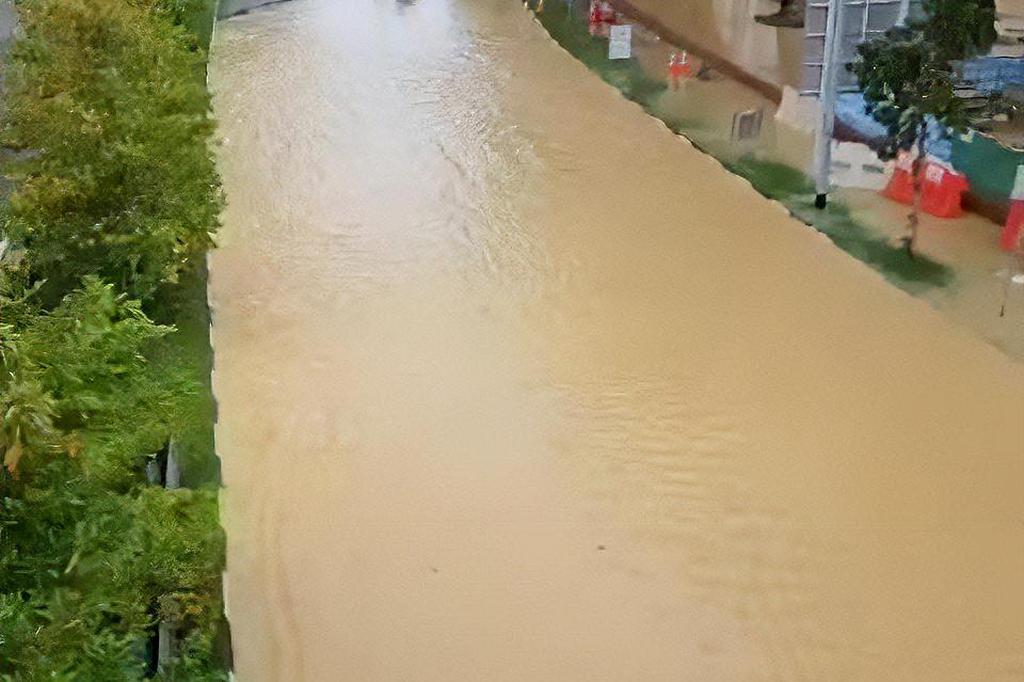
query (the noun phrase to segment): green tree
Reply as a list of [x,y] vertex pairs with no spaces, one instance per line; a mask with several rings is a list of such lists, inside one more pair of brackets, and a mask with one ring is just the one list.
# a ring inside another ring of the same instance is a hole
[[943,128],[961,128],[967,123],[962,102],[955,94],[953,80],[947,64],[939,59],[934,44],[927,41],[922,33],[907,29],[892,29],[882,38],[859,46],[860,59],[853,66],[868,103],[868,111],[887,128],[887,136],[878,153],[882,159],[892,159],[901,152],[917,151],[913,170],[915,193],[913,209],[908,217],[908,232],[904,242],[909,254],[914,256],[919,224],[920,193],[930,121]]
[[995,27],[996,12],[994,0],[924,0],[926,19],[921,27],[926,39],[936,47],[937,57],[946,62],[974,56],[989,49],[997,38]]
[[[141,679],[144,671],[142,654],[156,619],[171,619],[187,631],[183,665],[192,678],[222,679],[211,643],[221,611],[220,584],[224,549],[213,491],[168,491],[148,486],[143,473],[144,457],[169,439],[185,400],[194,389],[186,376],[153,371],[146,352],[173,330],[150,322],[137,302],[94,278],[87,278],[82,288],[71,293],[53,311],[30,311],[30,296],[6,300],[12,323],[4,329],[2,401],[5,409],[3,454],[8,460],[8,472],[0,472],[0,679],[22,680],[49,679]],[[20,415],[34,415],[32,434]]]
[[17,185],[3,216],[3,232],[24,247],[33,278],[46,280],[51,297],[72,289],[84,275],[96,274],[136,297],[148,298],[162,282],[175,281],[180,271],[199,260],[211,245],[221,206],[218,180],[208,143],[213,131],[205,85],[197,75],[203,68],[203,55],[192,49],[193,36],[167,19],[154,20],[154,7],[115,0],[24,0],[19,10],[24,36],[14,46],[4,133],[8,145],[34,152],[8,169]]
[[55,401],[43,387],[41,382],[27,366],[20,349],[12,340],[14,335],[10,326],[0,325],[0,334],[4,338],[0,343],[0,361],[4,371],[0,379],[0,450],[3,465],[11,476],[16,476],[22,457],[29,452],[41,452],[49,449],[55,445],[58,433],[53,421],[55,414]]
[[221,615],[219,575],[223,568],[223,534],[217,525],[216,494],[212,491],[168,491],[147,487],[132,495],[103,495],[74,460],[53,460],[40,472],[24,498],[6,498],[0,512],[0,648],[0,680],[142,680],[145,668],[143,652],[158,620],[171,620],[187,632],[180,668],[197,673],[181,679],[225,679],[209,640]]
[[892,29],[879,38],[858,46],[858,58],[852,66],[868,104],[868,112],[887,128],[887,136],[879,151],[880,158],[892,159],[901,152],[917,151],[913,170],[915,193],[914,206],[908,217],[908,231],[904,242],[909,254],[913,256],[918,233],[920,196],[926,144],[931,126],[944,133],[966,127],[967,117],[963,103],[956,95],[951,62],[975,55],[989,48],[996,38],[994,0],[923,0],[925,16],[923,20]]
[[143,464],[175,434],[210,428],[204,400],[198,396],[209,368],[187,355],[191,349],[174,328],[154,323],[143,310],[164,312],[162,319],[179,321],[165,300],[179,274],[202,262],[222,204],[209,144],[213,126],[203,79],[202,40],[179,24],[209,20],[209,0],[21,0],[19,7],[23,32],[6,73],[11,90],[4,104],[3,142],[30,152],[4,168],[17,189],[0,211],[0,231],[14,242],[19,256],[0,267],[0,467],[0,680],[142,680],[147,645],[157,619],[170,619],[182,627],[182,660],[160,679],[221,680],[227,676],[213,646],[221,617],[220,584],[224,547],[213,490],[168,491],[148,485]]
[[[84,451],[84,432],[89,431],[100,443],[108,432],[119,430],[124,415],[136,415],[138,406],[167,419],[166,409],[176,396],[187,395],[193,388],[177,376],[154,378],[148,370],[145,350],[172,329],[154,324],[143,314],[140,304],[94,278],[87,278],[82,288],[69,294],[56,309],[29,317],[20,330],[9,325],[3,329],[0,409],[5,417],[0,428],[0,451],[10,472],[16,473],[25,454],[43,455],[62,450],[76,456]],[[131,426],[132,432],[142,434],[144,421]],[[170,425],[157,432],[164,438]]]

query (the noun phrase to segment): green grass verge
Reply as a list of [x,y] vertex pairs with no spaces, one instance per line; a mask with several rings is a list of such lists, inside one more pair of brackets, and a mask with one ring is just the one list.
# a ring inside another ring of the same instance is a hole
[[209,47],[213,32],[219,0],[162,0],[165,5],[172,13],[176,22],[186,29],[194,36],[197,46],[205,50]]
[[608,61],[608,40],[591,36],[585,26],[572,13],[570,8],[560,2],[545,3],[544,10],[536,15],[543,26],[560,45],[630,99],[649,109],[656,97],[666,90],[665,82],[651,78],[634,59]]

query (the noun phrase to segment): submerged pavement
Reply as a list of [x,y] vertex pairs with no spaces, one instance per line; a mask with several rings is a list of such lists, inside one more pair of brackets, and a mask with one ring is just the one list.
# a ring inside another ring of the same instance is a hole
[[516,2],[468,0],[405,2],[295,0],[227,20],[218,27],[211,74],[224,141],[220,159],[229,199],[221,247],[211,258],[211,295],[228,554],[227,591],[239,679],[250,680],[914,680],[1012,680],[1024,673],[1024,369],[885,282],[628,103],[555,45]]

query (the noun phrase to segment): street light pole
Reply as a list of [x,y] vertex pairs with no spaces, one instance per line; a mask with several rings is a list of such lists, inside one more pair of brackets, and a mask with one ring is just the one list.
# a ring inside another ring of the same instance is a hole
[[831,146],[835,123],[835,108],[837,95],[838,79],[837,69],[841,68],[841,36],[844,25],[842,19],[844,0],[828,0],[819,103],[821,117],[817,129],[814,153],[814,171],[816,190],[815,206],[823,210],[827,204],[827,199],[830,188]]

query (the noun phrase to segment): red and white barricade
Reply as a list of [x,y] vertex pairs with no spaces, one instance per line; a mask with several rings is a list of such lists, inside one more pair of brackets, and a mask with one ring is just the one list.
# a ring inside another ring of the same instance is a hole
[[1010,212],[1005,226],[1001,234],[1000,245],[1003,250],[1011,253],[1024,250],[1024,165],[1018,167],[1015,184],[1010,199]]
[[[934,158],[927,158],[922,170],[921,187],[921,207],[924,212],[943,218],[955,218],[962,215],[962,195],[968,190],[969,186],[966,176]],[[914,163],[916,156],[908,152],[901,152],[897,159],[891,179],[882,193],[887,197],[906,205],[913,205],[915,197]]]
[[593,36],[608,37],[609,26],[617,23],[617,16],[614,9],[607,0],[591,0],[588,20],[589,26],[589,31]]
[[929,161],[924,170],[924,181],[922,185],[921,207],[928,214],[943,218],[956,218],[962,216],[962,195],[970,188],[966,176],[947,166],[936,161]]
[[915,156],[908,152],[901,152],[896,160],[892,176],[886,188],[882,191],[883,195],[895,201],[908,205],[912,205],[914,201],[914,164]]

